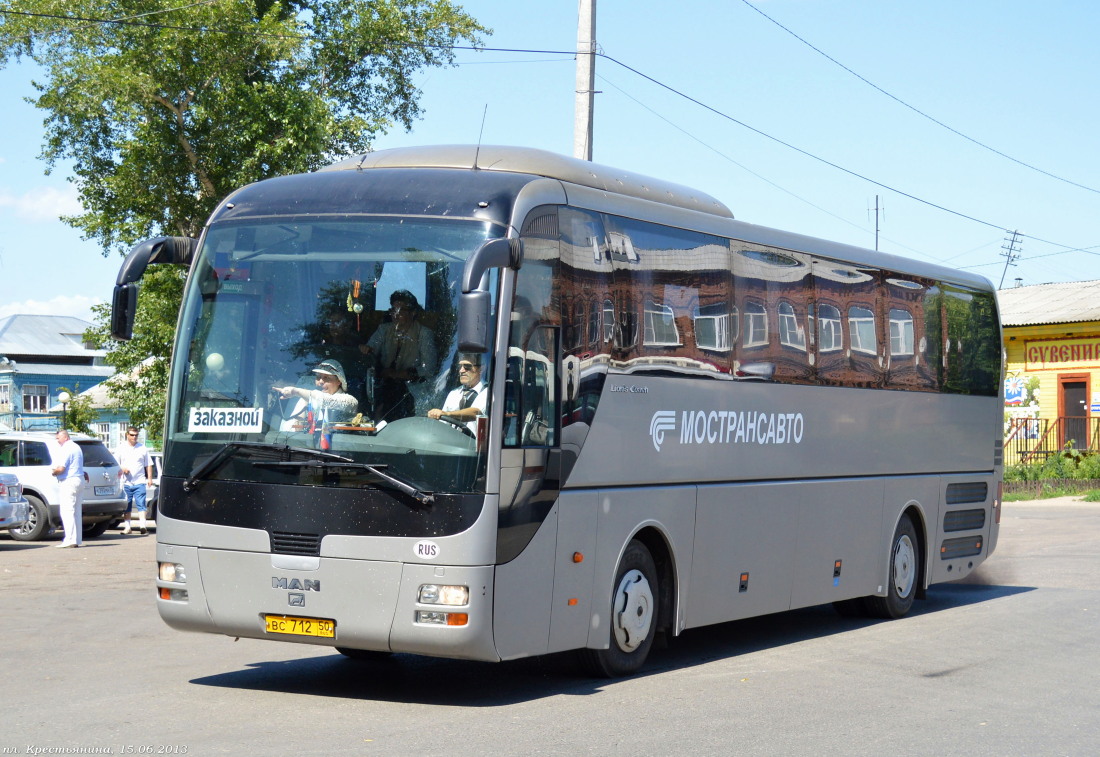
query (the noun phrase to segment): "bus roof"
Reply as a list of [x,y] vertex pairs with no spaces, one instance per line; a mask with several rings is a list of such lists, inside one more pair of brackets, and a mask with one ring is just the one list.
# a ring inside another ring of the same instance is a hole
[[381,168],[451,168],[518,173],[544,177],[591,188],[733,219],[733,213],[722,202],[707,194],[685,186],[586,161],[532,148],[491,145],[439,145],[432,146],[396,148],[378,151],[342,161],[320,170],[359,170]]

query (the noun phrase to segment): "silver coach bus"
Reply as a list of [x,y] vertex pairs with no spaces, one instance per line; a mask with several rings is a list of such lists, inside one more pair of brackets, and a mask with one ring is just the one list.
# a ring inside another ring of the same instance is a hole
[[[309,174],[267,180],[238,190],[217,207],[200,239],[158,238],[138,245],[124,263],[116,286],[112,330],[119,339],[131,335],[138,280],[151,262],[191,266],[173,356],[157,539],[159,612],[176,629],[331,646],[352,658],[407,653],[495,661],[575,649],[597,675],[626,675],[641,667],[657,634],[824,603],[841,611],[899,618],[931,584],[965,577],[994,550],[1000,513],[1002,350],[994,290],[985,279],[945,268],[738,222],[724,205],[694,190],[541,151],[501,147],[453,146],[379,151]],[[488,392],[483,414],[468,425],[427,416],[459,385],[457,362],[478,356]],[[371,346],[410,307],[419,337],[416,370],[394,371]],[[312,411],[315,368],[326,361],[342,366],[341,391],[354,397],[354,413],[327,423]]]

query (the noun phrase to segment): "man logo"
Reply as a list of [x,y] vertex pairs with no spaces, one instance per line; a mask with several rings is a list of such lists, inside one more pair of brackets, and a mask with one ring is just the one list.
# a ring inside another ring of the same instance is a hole
[[655,412],[651,419],[650,432],[654,448],[659,452],[664,439],[665,431],[675,431],[676,425],[676,411],[661,410]]

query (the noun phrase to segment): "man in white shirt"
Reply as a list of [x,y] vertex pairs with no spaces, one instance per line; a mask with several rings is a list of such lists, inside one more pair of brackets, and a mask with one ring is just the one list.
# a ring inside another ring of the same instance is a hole
[[83,455],[81,448],[72,440],[65,429],[61,429],[56,432],[57,447],[51,447],[52,474],[58,479],[60,492],[60,513],[65,536],[58,548],[74,548],[82,546],[82,503],[84,480]]
[[123,517],[123,534],[131,534],[131,517],[133,510],[139,514],[139,533],[147,534],[146,514],[147,510],[147,485],[153,476],[152,463],[146,447],[138,441],[139,431],[136,427],[129,427],[125,439],[113,452],[119,463],[122,483],[127,502],[127,509]]
[[429,410],[428,417],[465,425],[476,438],[478,417],[485,415],[487,402],[487,384],[482,381],[481,355],[477,353],[460,353],[458,365],[460,386],[448,394],[442,408]]

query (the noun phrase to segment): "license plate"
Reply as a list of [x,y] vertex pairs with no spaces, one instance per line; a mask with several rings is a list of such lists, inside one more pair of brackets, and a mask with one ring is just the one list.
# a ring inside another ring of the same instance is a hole
[[270,633],[328,638],[335,638],[335,620],[269,614],[264,616],[265,620],[265,630]]
[[95,496],[112,496],[115,492],[115,488],[110,486],[95,486],[94,489]]

